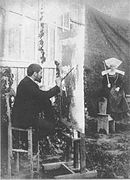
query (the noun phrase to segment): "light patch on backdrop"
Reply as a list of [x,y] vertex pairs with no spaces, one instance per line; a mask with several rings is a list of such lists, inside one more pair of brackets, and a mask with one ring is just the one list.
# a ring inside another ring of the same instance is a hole
[[114,17],[121,19],[125,19],[130,20],[130,1],[128,0],[108,0],[110,1],[106,0],[88,0],[86,1],[84,0],[84,2],[87,2],[85,3],[93,7],[94,8],[95,8],[101,12],[102,12],[111,16]]

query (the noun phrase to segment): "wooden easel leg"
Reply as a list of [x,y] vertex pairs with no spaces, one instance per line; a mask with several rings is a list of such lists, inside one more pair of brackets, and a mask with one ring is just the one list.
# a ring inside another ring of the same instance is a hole
[[80,172],[82,173],[86,172],[86,151],[85,142],[85,138],[83,134],[81,134],[80,137]]
[[79,168],[79,139],[75,140],[74,141],[74,168]]
[[66,139],[67,144],[66,148],[65,157],[66,162],[72,161],[71,160],[71,156],[72,142],[70,138],[68,139]]

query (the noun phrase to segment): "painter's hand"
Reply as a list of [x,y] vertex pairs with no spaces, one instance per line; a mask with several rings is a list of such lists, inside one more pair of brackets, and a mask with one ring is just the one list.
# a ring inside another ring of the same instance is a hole
[[59,76],[58,79],[57,77],[55,81],[57,86],[60,87],[61,87],[61,78]]

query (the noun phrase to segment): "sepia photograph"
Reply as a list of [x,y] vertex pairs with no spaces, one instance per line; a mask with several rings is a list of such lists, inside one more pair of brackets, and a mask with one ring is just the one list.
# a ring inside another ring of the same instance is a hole
[[0,178],[3,179],[130,179],[130,0],[23,0],[0,0],[0,138]]

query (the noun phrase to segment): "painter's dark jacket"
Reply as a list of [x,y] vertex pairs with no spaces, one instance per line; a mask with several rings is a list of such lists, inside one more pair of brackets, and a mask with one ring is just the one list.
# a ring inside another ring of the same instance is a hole
[[25,128],[32,127],[36,128],[36,127],[38,124],[38,119],[37,119],[39,112],[44,111],[51,120],[52,112],[52,108],[50,98],[59,93],[60,90],[58,86],[56,86],[51,89],[47,91],[44,91],[40,90],[38,85],[32,80],[28,77],[26,76],[19,84],[17,88],[17,91],[14,104],[12,111],[12,118],[11,116],[12,121],[12,125],[16,127]]

